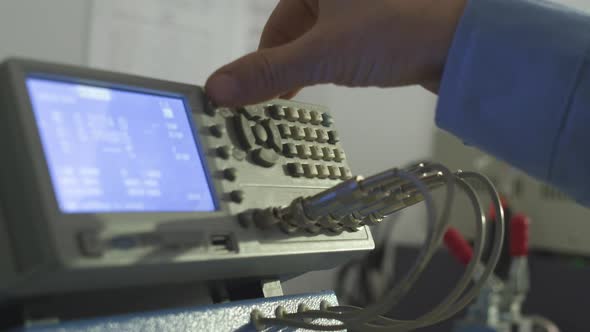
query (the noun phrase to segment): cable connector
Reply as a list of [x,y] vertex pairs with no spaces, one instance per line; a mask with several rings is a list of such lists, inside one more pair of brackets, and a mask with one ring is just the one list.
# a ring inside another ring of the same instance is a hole
[[524,257],[528,255],[529,230],[530,220],[526,215],[520,213],[513,216],[510,221],[510,254],[512,258],[519,257]]
[[466,241],[458,230],[450,226],[445,233],[444,238],[444,243],[447,248],[451,253],[462,265],[466,266],[471,260],[473,256],[473,251],[471,245]]

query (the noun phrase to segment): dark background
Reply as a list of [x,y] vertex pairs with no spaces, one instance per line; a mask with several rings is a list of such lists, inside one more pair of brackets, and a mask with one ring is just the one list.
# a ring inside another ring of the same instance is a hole
[[[532,314],[541,315],[553,321],[564,332],[587,332],[590,328],[590,266],[585,258],[552,255],[540,253],[533,253],[529,256],[531,280],[531,291],[528,297],[523,310],[524,314]],[[393,317],[408,319],[416,317],[434,307],[449,292],[461,275],[463,268],[444,249],[436,254],[422,277],[395,311],[389,314]],[[396,270],[400,276],[409,269],[418,252],[417,248],[399,247],[397,251],[396,262]],[[430,332],[451,331],[453,324],[451,320],[435,326],[418,330],[424,332]],[[460,318],[464,314],[460,314],[455,318]]]

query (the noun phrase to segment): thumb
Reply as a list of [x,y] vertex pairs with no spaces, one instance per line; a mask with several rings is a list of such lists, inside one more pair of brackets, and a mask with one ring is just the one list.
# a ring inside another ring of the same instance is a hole
[[310,84],[317,83],[313,81],[315,62],[313,54],[318,51],[309,33],[289,43],[274,48],[264,49],[251,53],[219,69],[211,75],[207,81],[205,88],[207,94],[218,106],[238,106],[256,103],[271,99]]

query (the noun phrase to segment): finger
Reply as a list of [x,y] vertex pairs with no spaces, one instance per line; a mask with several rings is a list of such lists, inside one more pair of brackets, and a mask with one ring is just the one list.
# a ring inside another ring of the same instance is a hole
[[285,99],[291,99],[297,95],[302,89],[303,88],[297,88],[281,95],[280,98]]
[[317,18],[317,5],[312,4],[308,1],[300,0],[281,0],[270,16],[263,30],[258,48],[261,49],[279,46],[290,42],[296,39],[310,30],[316,22]]
[[317,83],[313,81],[314,77],[314,54],[319,47],[313,35],[309,33],[296,40],[281,46],[257,51],[247,55],[221,68],[210,77],[206,84],[206,91],[215,103],[221,106],[237,106],[261,102],[289,92],[307,85]]

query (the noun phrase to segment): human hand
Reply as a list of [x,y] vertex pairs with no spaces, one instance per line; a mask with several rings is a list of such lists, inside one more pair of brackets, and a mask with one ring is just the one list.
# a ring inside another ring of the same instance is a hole
[[279,96],[288,98],[294,95],[302,87],[319,84],[328,83],[352,87],[391,87],[420,84],[432,91],[437,91],[453,36],[467,0],[281,0],[268,20],[262,34],[258,50],[222,67],[210,76],[206,84],[206,91],[216,104],[223,106],[235,106],[256,103]]

